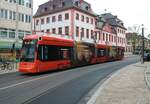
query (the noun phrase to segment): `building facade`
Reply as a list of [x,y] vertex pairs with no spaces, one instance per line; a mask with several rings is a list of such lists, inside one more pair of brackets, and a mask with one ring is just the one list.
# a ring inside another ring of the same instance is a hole
[[117,46],[124,47],[125,49],[126,45],[126,30],[127,30],[124,26],[124,25],[123,21],[118,18],[118,17],[113,15],[110,13],[104,13],[106,14],[101,14],[101,18],[102,17],[106,20],[107,24],[108,22],[111,27],[112,31],[112,33],[113,33],[117,36],[114,36],[114,39]]
[[6,54],[7,52],[5,51],[10,51],[10,47],[11,49],[14,43],[16,48],[20,46],[16,43],[21,39],[27,34],[31,34],[31,30],[32,12],[33,5],[32,0],[1,0],[0,3],[0,51]]
[[97,20],[96,21],[96,29],[95,34],[96,40],[98,44],[101,44],[109,46],[114,46],[114,48],[117,44],[116,43],[116,39],[117,37],[115,32],[111,25],[106,19],[101,16],[98,16]]
[[113,46],[118,46],[126,48],[125,47],[126,41],[126,37],[125,35],[126,29],[124,26],[122,21],[115,16],[109,13],[103,14],[100,17],[92,11],[91,5],[83,0],[49,0],[49,1],[39,6],[38,10],[34,16],[34,31],[38,31],[56,34],[55,36],[63,35],[64,36],[68,36],[73,39],[77,41],[100,44],[104,45]]
[[51,0],[39,6],[39,8],[37,11],[37,12],[34,17],[34,25],[35,23],[34,30],[37,31],[46,32],[55,34],[60,35],[68,36],[78,41],[93,42],[92,35],[94,34],[95,28],[95,19],[96,15],[93,12],[90,4],[82,0]]

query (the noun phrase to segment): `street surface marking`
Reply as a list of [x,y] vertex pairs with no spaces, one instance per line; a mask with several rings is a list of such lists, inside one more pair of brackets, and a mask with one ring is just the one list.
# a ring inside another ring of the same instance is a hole
[[0,88],[0,91],[3,90],[10,88],[15,87],[19,85],[25,84],[31,82],[42,79],[46,78],[52,75],[48,75],[46,76],[37,78],[30,80],[19,83],[11,85],[4,87]]

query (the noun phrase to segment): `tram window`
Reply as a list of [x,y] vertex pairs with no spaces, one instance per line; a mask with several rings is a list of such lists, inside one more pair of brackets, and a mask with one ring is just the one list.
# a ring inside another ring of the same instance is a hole
[[71,57],[71,49],[73,48],[67,47],[54,46],[50,45],[40,45],[38,49],[38,59],[44,61],[49,61],[64,60],[72,58]]
[[106,56],[106,49],[98,49],[98,55],[99,57]]
[[61,59],[69,59],[69,49],[63,48],[60,49]]

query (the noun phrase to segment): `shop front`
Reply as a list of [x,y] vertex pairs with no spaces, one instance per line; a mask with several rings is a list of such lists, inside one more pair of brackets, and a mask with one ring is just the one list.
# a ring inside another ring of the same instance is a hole
[[14,60],[18,59],[20,55],[21,43],[21,42],[16,43],[7,41],[0,41],[0,57],[1,59],[10,60]]

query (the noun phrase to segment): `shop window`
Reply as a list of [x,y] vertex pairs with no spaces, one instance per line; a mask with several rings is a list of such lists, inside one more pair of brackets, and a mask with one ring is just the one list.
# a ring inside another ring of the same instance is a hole
[[24,35],[24,31],[19,31],[18,33],[18,37],[19,39],[23,39]]
[[0,37],[5,38],[7,38],[7,31],[3,30],[4,31],[0,31],[1,33],[0,32]]
[[15,31],[9,31],[9,38],[10,38],[14,39],[15,37]]

